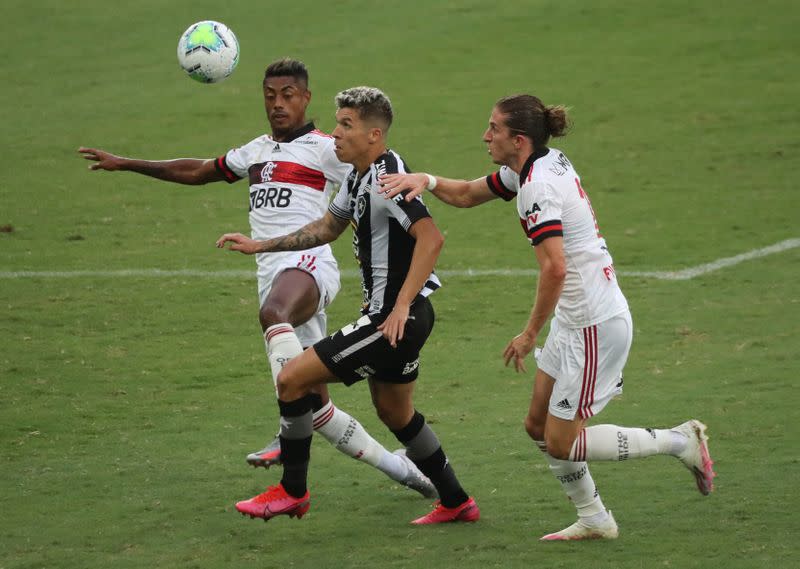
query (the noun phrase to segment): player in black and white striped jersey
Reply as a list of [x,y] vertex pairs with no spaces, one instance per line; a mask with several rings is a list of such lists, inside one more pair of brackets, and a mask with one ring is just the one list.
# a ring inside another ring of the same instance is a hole
[[[408,171],[401,157],[392,150],[388,150],[371,164],[367,172],[361,174],[354,168],[345,179],[344,186],[347,191],[340,191],[329,206],[330,212],[343,219],[352,219],[354,228],[354,248],[361,268],[364,297],[362,311],[366,314],[378,314],[387,306],[393,306],[410,265],[416,241],[407,233],[413,223],[430,215],[421,199],[407,203],[401,199],[388,201],[372,190],[377,187],[376,179],[389,173],[404,173]],[[428,277],[420,293],[423,297],[427,297],[442,285],[433,271]]]
[[[311,99],[308,70],[301,61],[283,57],[266,67],[262,84],[265,108],[271,131],[214,159],[141,160],[117,156],[100,149],[80,147],[79,152],[92,163],[90,170],[129,171],[180,184],[197,185],[225,181],[230,183],[247,178],[249,194],[249,218],[253,237],[265,239],[301,227],[325,213],[333,190],[346,176],[350,166],[339,161],[334,152],[332,137],[319,131],[305,116]],[[326,308],[335,298],[340,286],[339,270],[329,246],[325,245],[303,253],[275,253],[256,257],[259,304],[259,316],[273,382],[283,364],[326,335]],[[377,468],[392,479],[429,497],[435,496],[435,489],[403,455],[390,452],[371,436],[357,419],[333,404],[325,385],[320,385],[314,398],[314,429],[342,453]],[[248,464],[267,467],[282,462],[277,438],[264,448],[247,456]]]
[[434,484],[441,500],[432,512],[411,522],[415,524],[476,521],[480,515],[476,502],[464,492],[437,438],[420,413],[415,409],[412,396],[419,369],[419,353],[433,327],[434,313],[428,297],[441,285],[433,270],[444,240],[422,200],[385,200],[379,192],[378,178],[387,173],[408,171],[400,156],[386,148],[386,134],[394,116],[388,98],[377,88],[357,87],[337,94],[337,126],[334,133],[336,156],[354,167],[322,218],[286,236],[259,242],[239,234],[225,234],[216,242],[219,248],[230,242],[232,250],[250,254],[275,251],[302,250],[335,240],[351,223],[354,228],[354,244],[361,267],[364,296],[361,318],[319,342],[288,363],[278,376],[279,405],[281,412],[281,452],[285,469],[281,483],[252,499],[237,503],[239,512],[266,519],[279,515],[303,516],[310,506],[307,479],[312,429],[310,391],[316,385],[339,381],[349,385],[366,378],[379,417],[405,446],[407,455]]

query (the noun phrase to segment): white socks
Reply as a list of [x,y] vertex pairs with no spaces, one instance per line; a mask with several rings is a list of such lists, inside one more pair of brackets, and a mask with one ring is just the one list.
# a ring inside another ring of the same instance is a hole
[[268,327],[264,334],[269,363],[271,368],[273,383],[277,392],[277,378],[278,374],[288,361],[293,358],[302,353],[303,349],[291,325],[287,323],[281,323]]
[[577,437],[570,452],[569,459],[574,462],[593,461],[621,461],[633,458],[641,458],[657,454],[676,455],[685,447],[686,439],[682,434],[666,429],[650,429],[621,427],[614,425],[597,425],[583,429]]
[[383,447],[372,438],[357,420],[345,412],[337,408],[330,401],[318,411],[314,413],[314,430],[320,434],[340,451],[347,455],[365,462],[374,466],[378,465]]
[[[342,410],[337,408],[330,401],[313,415],[313,428],[341,452],[377,468],[395,480],[401,480],[407,475],[408,467],[402,457],[392,454],[370,436],[357,420]],[[268,327],[264,335],[273,379],[277,391],[277,375],[289,360],[302,353],[303,349],[291,325],[287,323],[281,323]]]
[[535,441],[547,460],[551,471],[561,484],[563,489],[576,508],[579,516],[591,525],[596,525],[604,521],[607,515],[605,507],[597,491],[586,462],[577,462],[557,459],[548,454],[545,449],[545,443],[541,441]]
[[535,441],[548,461],[551,470],[561,484],[565,492],[577,509],[579,517],[590,526],[601,524],[608,515],[589,472],[587,461],[620,461],[632,458],[641,458],[657,454],[677,455],[686,447],[686,437],[677,431],[621,427],[614,425],[596,425],[582,430],[573,444],[568,460],[559,460],[547,454],[545,442]]
[[342,453],[377,468],[395,480],[401,480],[407,475],[408,467],[401,457],[388,452],[383,446],[371,437],[357,420],[342,410],[337,408],[330,401],[314,414],[314,430],[320,434]]

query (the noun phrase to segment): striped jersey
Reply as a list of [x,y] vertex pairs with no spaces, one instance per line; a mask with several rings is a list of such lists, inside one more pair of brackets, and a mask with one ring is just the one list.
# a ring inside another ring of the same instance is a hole
[[520,223],[531,244],[536,246],[549,237],[562,235],[566,265],[566,276],[563,289],[555,310],[555,317],[567,328],[582,328],[599,323],[628,310],[627,300],[618,285],[610,252],[601,234],[588,196],[582,187],[580,178],[571,163],[561,151],[544,147],[530,156],[518,175],[506,166],[486,178],[489,188],[500,197],[507,201],[516,196]]
[[[232,183],[246,177],[249,182],[249,216],[252,238],[262,240],[286,235],[324,216],[335,185],[340,184],[351,167],[339,161],[334,152],[333,138],[315,128],[312,122],[288,136],[287,140],[278,142],[268,135],[263,135],[240,147],[233,149],[216,159],[215,166],[228,183]],[[269,260],[293,252],[258,253],[259,274],[266,274]],[[308,255],[334,259],[328,244],[308,250]]]
[[[353,166],[339,191],[329,205],[329,211],[338,218],[350,220],[354,228],[353,247],[360,266],[363,294],[362,314],[387,313],[391,311],[409,270],[416,240],[407,232],[413,223],[431,215],[419,196],[408,204],[400,193],[392,199],[386,199],[379,192],[378,177],[392,173],[407,173],[408,169],[400,156],[393,151],[388,150],[378,158],[361,177]],[[442,285],[435,273],[431,273],[419,295],[427,296]]]

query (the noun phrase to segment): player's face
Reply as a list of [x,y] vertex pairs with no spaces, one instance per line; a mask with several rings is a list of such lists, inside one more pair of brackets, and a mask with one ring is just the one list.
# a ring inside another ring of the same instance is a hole
[[502,165],[508,165],[516,155],[518,151],[515,141],[516,136],[506,124],[505,120],[506,116],[494,107],[489,120],[489,125],[483,136],[483,140],[487,145],[487,149],[494,163]]
[[358,165],[359,158],[369,154],[374,129],[362,120],[357,110],[352,108],[340,108],[336,114],[337,125],[331,134],[335,140],[335,152],[338,159],[342,162]]
[[300,128],[306,123],[305,112],[310,100],[311,94],[304,82],[293,77],[270,77],[263,84],[265,107],[274,138],[279,141],[284,136]]

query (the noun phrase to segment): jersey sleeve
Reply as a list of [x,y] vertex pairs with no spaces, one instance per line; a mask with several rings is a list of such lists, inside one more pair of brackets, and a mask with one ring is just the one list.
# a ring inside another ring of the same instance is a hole
[[215,167],[224,177],[228,183],[232,183],[248,176],[248,168],[254,161],[258,139],[256,139],[238,148],[232,149],[215,160]]
[[560,195],[549,184],[542,182],[534,182],[523,185],[519,192],[517,206],[521,225],[532,246],[536,246],[549,237],[563,236],[562,221],[562,212],[563,204]]
[[353,210],[352,201],[350,198],[349,185],[346,180],[342,180],[341,186],[336,194],[329,204],[328,211],[335,216],[342,219],[351,220],[354,212]]
[[320,161],[321,169],[326,179],[336,184],[341,184],[351,168],[350,164],[340,162],[334,151],[334,139],[328,139],[321,150]]
[[[382,203],[387,210],[389,216],[397,220],[407,233],[412,224],[421,219],[427,217],[432,217],[421,196],[418,196],[410,202],[405,202],[405,197],[409,190],[405,190],[392,198],[376,200],[378,203]],[[409,173],[410,171],[404,161],[397,155],[391,152],[385,155],[383,163],[383,173],[387,174],[400,173]],[[378,187],[377,180],[374,180],[374,187]]]
[[519,182],[517,174],[507,166],[503,166],[500,170],[486,177],[486,179],[489,189],[503,200],[509,201],[517,195]]
[[428,209],[423,202],[419,195],[409,203],[405,201],[403,194],[399,194],[388,200],[382,200],[389,213],[389,215],[398,221],[407,233],[412,224],[420,219],[427,217],[432,217]]

